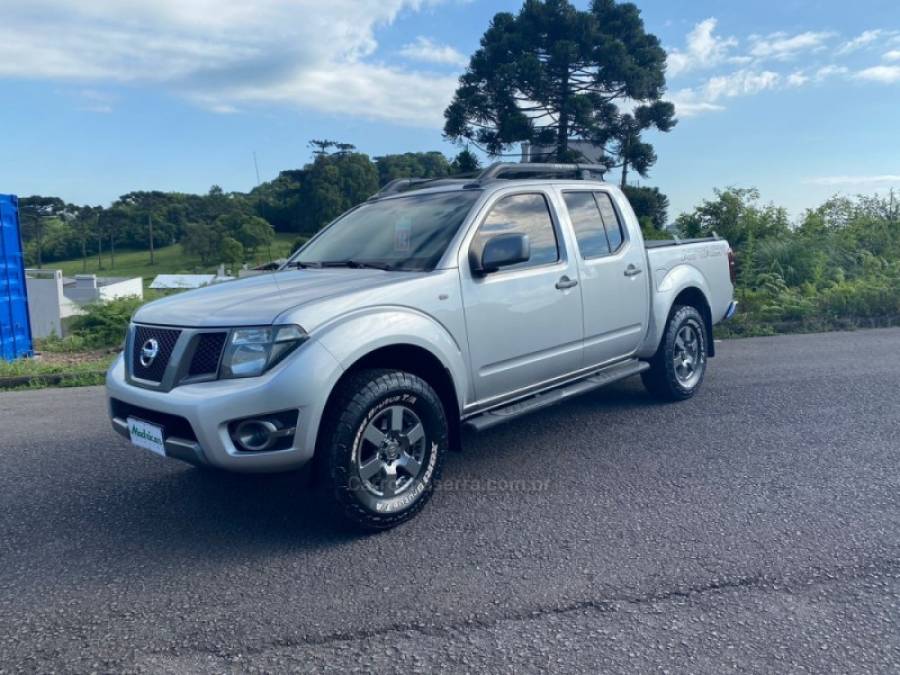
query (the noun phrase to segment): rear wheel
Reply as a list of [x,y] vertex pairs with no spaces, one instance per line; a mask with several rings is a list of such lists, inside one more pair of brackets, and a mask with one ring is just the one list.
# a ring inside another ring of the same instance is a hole
[[408,520],[418,513],[430,498],[439,477],[448,443],[447,423],[440,399],[427,382],[414,375],[401,371],[375,369],[360,371],[341,383],[324,421],[319,450],[322,474],[329,498],[340,514],[356,526],[369,530],[388,529]]
[[663,400],[678,401],[692,397],[703,381],[707,363],[708,341],[703,318],[699,311],[691,306],[674,306],[657,352],[650,361],[651,368],[642,374],[643,383],[650,393]]

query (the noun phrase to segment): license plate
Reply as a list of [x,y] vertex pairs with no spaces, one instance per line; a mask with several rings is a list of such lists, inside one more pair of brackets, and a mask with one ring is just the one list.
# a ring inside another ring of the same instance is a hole
[[131,443],[136,446],[150,451],[161,456],[166,456],[164,444],[164,432],[162,427],[133,418],[127,418]]

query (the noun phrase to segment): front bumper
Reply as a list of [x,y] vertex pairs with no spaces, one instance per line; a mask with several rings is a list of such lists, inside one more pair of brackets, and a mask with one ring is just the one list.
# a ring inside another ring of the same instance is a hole
[[[127,412],[138,408],[146,412],[147,421],[162,424],[166,432],[165,451],[167,456],[196,464],[243,472],[267,472],[291,470],[302,466],[313,457],[319,424],[329,394],[342,371],[340,365],[326,349],[314,341],[309,341],[283,362],[261,377],[212,381],[179,386],[166,393],[136,386],[127,381],[123,356],[118,358],[107,374],[106,384],[112,428],[128,438]],[[259,452],[240,451],[231,439],[228,427],[230,422],[248,417],[263,416],[288,410],[297,412],[296,429],[291,446],[284,449]],[[134,411],[131,416],[141,418],[140,412]]]

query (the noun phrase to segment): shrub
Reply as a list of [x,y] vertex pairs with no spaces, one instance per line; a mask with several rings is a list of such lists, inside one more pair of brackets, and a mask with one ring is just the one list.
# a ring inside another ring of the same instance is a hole
[[103,348],[120,346],[123,342],[127,328],[133,314],[146,301],[137,297],[129,297],[110,301],[94,303],[86,307],[86,313],[75,318],[72,323],[72,334],[83,341],[84,345],[90,348]]

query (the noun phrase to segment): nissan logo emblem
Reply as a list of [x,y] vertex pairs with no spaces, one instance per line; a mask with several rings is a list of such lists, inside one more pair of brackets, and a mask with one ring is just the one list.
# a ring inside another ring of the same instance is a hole
[[146,368],[150,367],[159,353],[159,345],[157,340],[153,338],[149,338],[142,346],[139,360],[141,365]]

